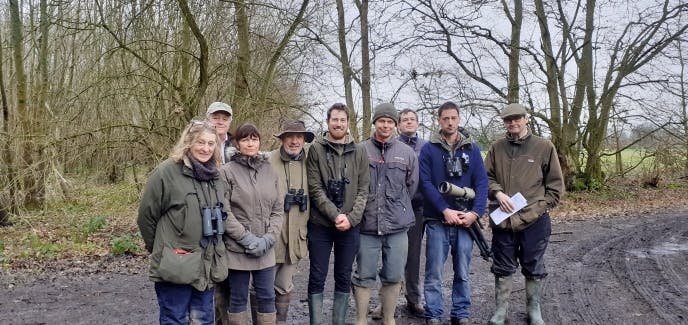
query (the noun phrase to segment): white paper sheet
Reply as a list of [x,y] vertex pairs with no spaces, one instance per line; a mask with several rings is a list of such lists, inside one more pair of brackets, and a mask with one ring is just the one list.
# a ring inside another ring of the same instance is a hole
[[512,215],[520,210],[527,205],[527,201],[519,191],[510,198],[514,206],[514,212],[510,213],[505,212],[500,208],[490,213],[490,217],[495,224],[499,224],[503,221],[508,218]]

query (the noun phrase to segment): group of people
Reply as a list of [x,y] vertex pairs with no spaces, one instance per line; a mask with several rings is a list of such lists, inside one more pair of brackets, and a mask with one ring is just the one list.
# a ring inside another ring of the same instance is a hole
[[[215,286],[227,304],[222,311],[227,324],[274,324],[285,324],[298,263],[308,256],[310,263],[307,293],[310,324],[322,324],[325,283],[333,254],[334,289],[331,312],[333,325],[345,324],[351,294],[355,302],[356,324],[368,324],[370,297],[379,277],[380,315],[383,324],[395,324],[396,301],[404,286],[407,311],[431,324],[441,324],[444,312],[442,283],[444,266],[450,251],[452,258],[451,324],[469,324],[471,303],[469,273],[473,241],[467,230],[488,211],[500,210],[514,214],[497,225],[491,220],[496,307],[489,324],[505,324],[513,275],[520,266],[525,279],[529,324],[544,324],[540,310],[542,281],[546,276],[544,256],[551,230],[549,211],[557,204],[563,192],[563,180],[555,148],[550,141],[533,135],[528,128],[528,112],[521,104],[509,104],[500,111],[507,135],[493,144],[484,159],[477,144],[460,123],[459,105],[447,101],[437,109],[439,132],[427,141],[418,136],[418,115],[410,108],[399,112],[390,102],[375,106],[372,119],[374,130],[371,138],[356,144],[349,132],[349,107],[338,102],[327,110],[327,131],[317,137],[300,121],[287,121],[276,135],[282,146],[268,154],[261,151],[261,134],[253,124],[245,123],[229,134],[232,112],[231,106],[218,102],[209,105],[206,118],[187,125],[169,157],[152,172],[141,199],[138,222],[146,248],[151,254],[150,278],[155,282],[161,324],[215,324]],[[425,277],[421,296],[420,261],[423,237],[426,243]],[[519,192],[527,199],[527,206],[517,210],[511,196]],[[463,196],[447,194],[441,186],[459,189]]]

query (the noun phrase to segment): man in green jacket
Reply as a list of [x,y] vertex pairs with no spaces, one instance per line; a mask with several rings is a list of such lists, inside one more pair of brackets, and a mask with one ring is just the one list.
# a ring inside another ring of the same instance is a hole
[[281,233],[275,245],[276,268],[274,285],[276,296],[275,302],[277,315],[277,324],[286,324],[291,292],[294,287],[293,278],[297,270],[298,262],[308,255],[306,238],[309,215],[308,188],[305,165],[307,152],[304,147],[305,143],[311,143],[314,138],[314,134],[306,129],[304,121],[289,121],[284,124],[280,133],[273,135],[281,140],[281,146],[270,153],[269,162],[279,179],[278,184],[281,193],[285,193],[284,206],[284,219]]
[[[550,141],[533,135],[527,127],[528,115],[524,106],[519,104],[509,104],[500,112],[506,131],[505,138],[497,140],[490,148],[485,158],[485,166],[488,177],[489,212],[500,209],[504,212],[515,214],[497,224],[491,222],[493,235],[492,240],[492,249],[494,256],[491,272],[495,275],[496,311],[490,320],[490,324],[503,325],[507,314],[509,296],[512,288],[512,276],[516,271],[520,263],[522,272],[526,279],[526,290],[528,317],[531,325],[544,325],[540,309],[542,281],[547,275],[544,260],[545,253],[551,232],[551,225],[549,211],[557,205],[564,191],[563,178],[555,147]],[[510,197],[520,192],[527,201],[527,205],[517,211]]]
[[333,309],[333,324],[337,325],[344,324],[351,288],[352,264],[358,250],[360,237],[359,226],[367,200],[370,177],[368,167],[368,159],[365,148],[355,144],[348,134],[349,118],[349,109],[346,105],[338,103],[330,107],[327,113],[328,132],[316,140],[309,150],[307,160],[307,173],[310,199],[312,203],[308,225],[308,247],[310,259],[310,268],[308,290],[308,299],[311,324],[320,324],[322,320],[322,307],[324,286],[328,271],[330,254],[334,248],[334,273],[335,287]]

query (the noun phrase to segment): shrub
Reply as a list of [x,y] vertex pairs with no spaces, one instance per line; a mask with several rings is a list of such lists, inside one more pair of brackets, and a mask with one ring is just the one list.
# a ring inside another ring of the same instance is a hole
[[124,236],[113,237],[111,241],[111,253],[114,255],[125,255],[123,254],[136,255],[139,251],[139,247],[135,240],[133,236],[129,235],[122,235]]

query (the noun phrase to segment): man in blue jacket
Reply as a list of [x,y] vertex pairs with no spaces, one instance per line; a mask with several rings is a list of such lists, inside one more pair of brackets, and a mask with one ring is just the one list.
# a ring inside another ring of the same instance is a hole
[[[469,134],[459,127],[459,107],[454,102],[446,102],[438,108],[439,134],[422,148],[419,156],[420,182],[420,189],[424,197],[424,213],[426,221],[426,263],[424,287],[426,324],[440,324],[443,313],[442,273],[450,248],[452,252],[452,260],[454,273],[452,291],[451,324],[468,324],[470,315],[470,303],[469,268],[473,243],[467,229],[474,222],[485,213],[488,181],[479,147],[472,140]],[[439,193],[438,186],[443,182],[448,182],[456,186],[472,189],[476,194],[473,200],[458,201],[455,197]]]

